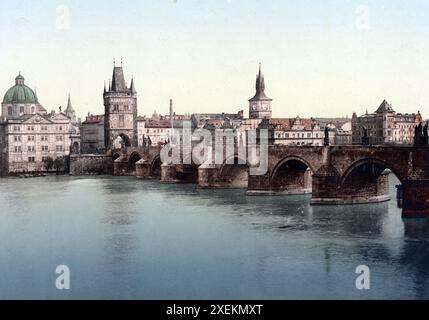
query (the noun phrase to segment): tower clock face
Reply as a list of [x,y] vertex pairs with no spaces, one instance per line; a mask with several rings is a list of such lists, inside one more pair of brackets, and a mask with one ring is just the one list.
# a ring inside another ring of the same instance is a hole
[[257,109],[257,105],[255,105],[257,104],[253,105],[252,109],[253,107],[253,110],[255,110]]

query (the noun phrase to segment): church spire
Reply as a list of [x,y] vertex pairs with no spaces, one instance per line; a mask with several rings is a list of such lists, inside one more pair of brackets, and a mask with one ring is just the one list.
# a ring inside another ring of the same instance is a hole
[[71,96],[69,92],[68,96],[68,100],[67,107],[65,111],[65,114],[71,119],[72,123],[74,123],[76,122],[76,118],[75,111],[72,105],[71,100]]
[[131,93],[133,94],[137,93],[136,92],[134,81],[134,78],[132,77],[130,88]]
[[256,83],[256,92],[255,96],[251,99],[250,98],[251,101],[262,100],[272,100],[266,96],[265,93],[265,83],[264,76],[262,73],[262,67],[260,62],[259,67],[259,72],[257,76]]
[[71,97],[69,92],[68,96],[68,100],[67,109],[73,109],[71,102]]

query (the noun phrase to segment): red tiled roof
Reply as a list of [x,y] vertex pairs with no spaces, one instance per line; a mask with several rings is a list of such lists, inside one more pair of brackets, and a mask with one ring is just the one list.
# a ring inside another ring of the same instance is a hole
[[296,121],[300,121],[303,126],[305,131],[306,130],[311,131],[315,125],[315,121],[312,119],[292,118],[274,118],[270,120],[270,124],[276,129],[274,130],[291,130],[294,125]]
[[170,128],[171,126],[171,124],[169,120],[147,120],[145,124],[145,127],[148,128]]

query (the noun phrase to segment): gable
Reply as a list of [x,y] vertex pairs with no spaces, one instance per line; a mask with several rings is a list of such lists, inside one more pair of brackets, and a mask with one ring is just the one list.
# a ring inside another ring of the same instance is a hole
[[54,121],[59,121],[64,120],[66,121],[71,119],[66,115],[63,113],[57,113],[53,115],[50,118]]
[[36,115],[33,115],[27,119],[22,122],[25,124],[50,124],[54,123],[50,120],[39,114],[34,114]]

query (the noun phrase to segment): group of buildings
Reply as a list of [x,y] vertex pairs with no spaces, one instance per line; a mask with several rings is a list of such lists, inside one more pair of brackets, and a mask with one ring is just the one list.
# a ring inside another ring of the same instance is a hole
[[224,113],[210,113],[176,114],[173,109],[173,101],[170,100],[169,114],[164,116],[155,113],[150,117],[138,116],[137,92],[133,78],[129,86],[126,83],[122,66],[114,65],[112,80],[103,89],[104,113],[97,115],[88,114],[83,122],[77,118],[69,96],[66,110],[59,109],[48,112],[40,103],[36,93],[25,84],[24,78],[20,73],[15,80],[15,85],[6,92],[1,107],[0,130],[0,175],[31,172],[43,172],[67,167],[67,159],[70,154],[103,154],[109,150],[130,146],[140,147],[167,144],[172,140],[173,131],[182,129],[184,121],[189,121],[192,129],[203,128],[211,131],[227,129],[233,131],[237,141],[244,141],[247,131],[268,127],[273,144],[303,146],[324,146],[325,133],[329,132],[329,144],[334,145],[361,144],[364,136],[372,144],[412,144],[416,126],[423,121],[420,112],[416,114],[398,114],[388,102],[384,100],[376,112],[358,117],[354,112],[352,118],[276,118],[272,118],[272,100],[265,94],[265,80],[260,66],[256,81],[256,93],[249,101],[249,118],[245,117],[244,111],[230,114]]

